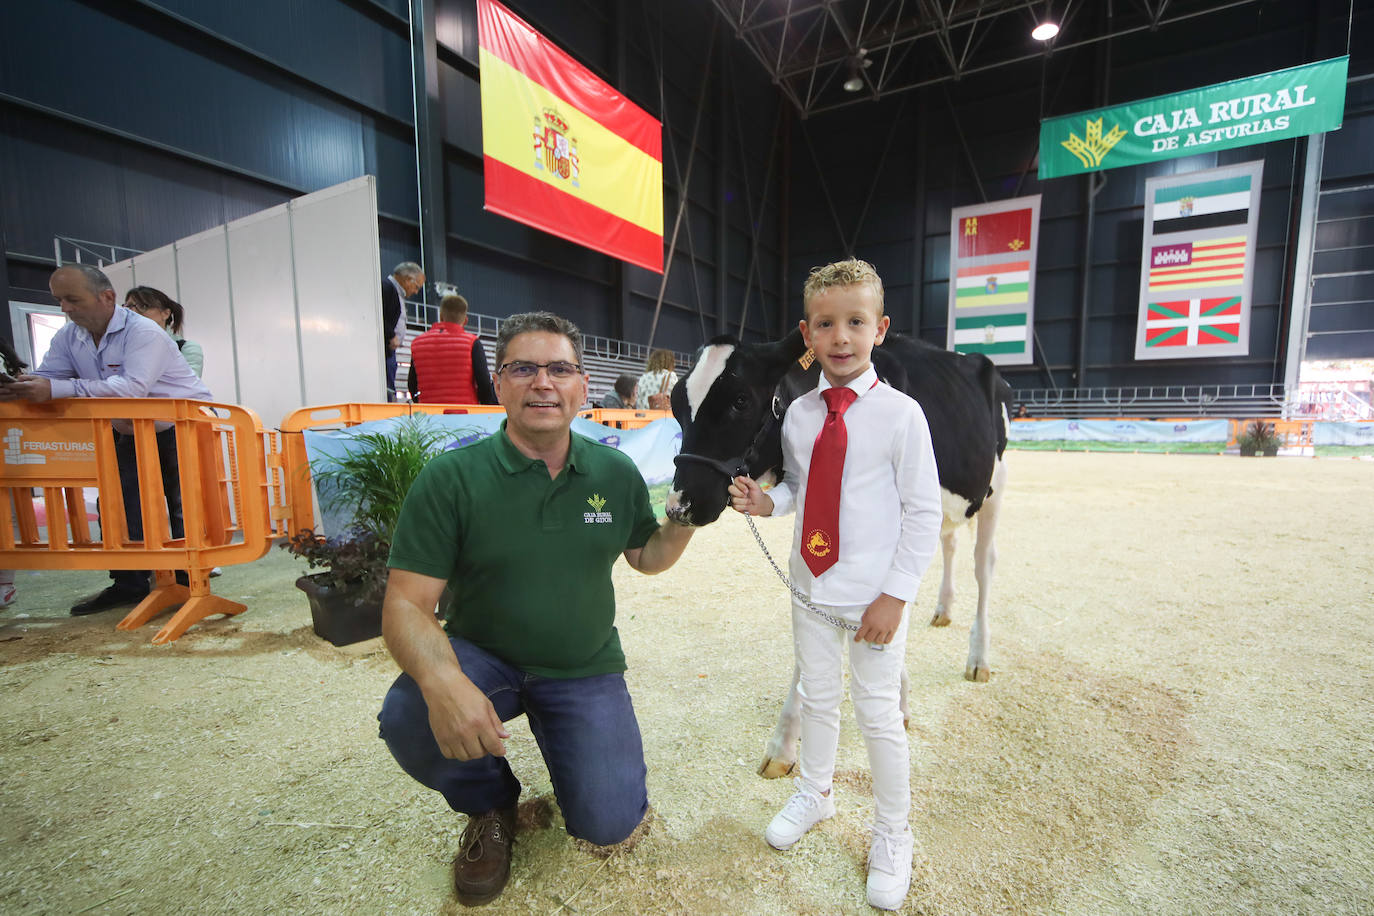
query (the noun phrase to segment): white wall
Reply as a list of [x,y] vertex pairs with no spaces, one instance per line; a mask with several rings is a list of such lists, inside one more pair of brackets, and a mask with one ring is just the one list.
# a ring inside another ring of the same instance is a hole
[[175,298],[185,309],[183,335],[205,349],[204,380],[218,401],[252,407],[267,428],[275,427],[286,414],[302,406],[336,403],[385,401],[384,361],[381,349],[381,276],[374,177],[365,175],[103,268],[121,301],[132,286],[152,286]]

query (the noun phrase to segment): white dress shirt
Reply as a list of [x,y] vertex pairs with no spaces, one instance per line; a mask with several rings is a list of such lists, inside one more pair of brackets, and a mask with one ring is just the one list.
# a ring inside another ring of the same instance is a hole
[[[883,592],[905,601],[914,600],[921,578],[933,557],[943,517],[937,471],[926,417],[917,401],[883,383],[874,385],[877,375],[872,366],[848,385],[858,396],[843,416],[848,436],[840,496],[839,557],[834,566],[814,578],[796,546],[802,542],[804,512],[797,511],[789,568],[794,583],[816,603],[832,606],[868,605]],[[819,392],[832,386],[822,373],[819,386],[791,403],[783,420],[784,480],[770,490],[775,515],[785,515],[804,505],[813,448],[828,410]]]
[[[187,363],[171,336],[158,324],[126,308],[117,306],[98,345],[89,331],[70,321],[58,331],[35,375],[50,378],[52,398],[78,397],[177,398],[213,400],[213,396]],[[117,420],[112,422],[117,431],[127,433],[133,428],[127,420]],[[171,424],[159,423],[158,428],[168,428]]]

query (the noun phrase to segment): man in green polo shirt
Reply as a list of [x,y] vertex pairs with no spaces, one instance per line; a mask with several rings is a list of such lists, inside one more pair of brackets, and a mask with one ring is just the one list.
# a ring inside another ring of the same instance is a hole
[[[641,573],[664,571],[680,557],[694,529],[654,519],[644,481],[628,456],[571,432],[570,425],[587,396],[580,332],[570,322],[544,311],[511,316],[497,338],[495,390],[508,416],[497,434],[472,446],[442,454],[427,465],[406,499],[393,542],[382,624],[387,646],[404,672],[391,687],[379,716],[382,736],[404,770],[470,818],[454,865],[458,901],[476,906],[498,897],[507,882],[520,785],[505,759],[505,721],[524,713],[542,752],[569,834],[603,847],[627,839],[647,813],[646,771],[639,729],[623,676],[625,661],[616,630],[611,568],[619,555]],[[453,595],[440,623],[433,612],[447,583]]]

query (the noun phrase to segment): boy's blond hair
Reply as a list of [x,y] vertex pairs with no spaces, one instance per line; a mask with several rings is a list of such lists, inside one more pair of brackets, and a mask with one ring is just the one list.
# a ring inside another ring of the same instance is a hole
[[882,281],[873,265],[861,259],[846,259],[812,269],[803,287],[804,312],[808,309],[811,301],[827,289],[835,287],[844,287],[868,283],[874,291],[877,304],[877,316],[881,318],[884,313],[884,293]]

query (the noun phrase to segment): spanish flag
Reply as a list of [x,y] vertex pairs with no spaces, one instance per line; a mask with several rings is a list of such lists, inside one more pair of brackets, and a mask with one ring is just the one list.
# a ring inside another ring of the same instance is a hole
[[661,274],[663,269],[662,124],[618,93],[495,0],[478,0],[479,52],[486,209]]

